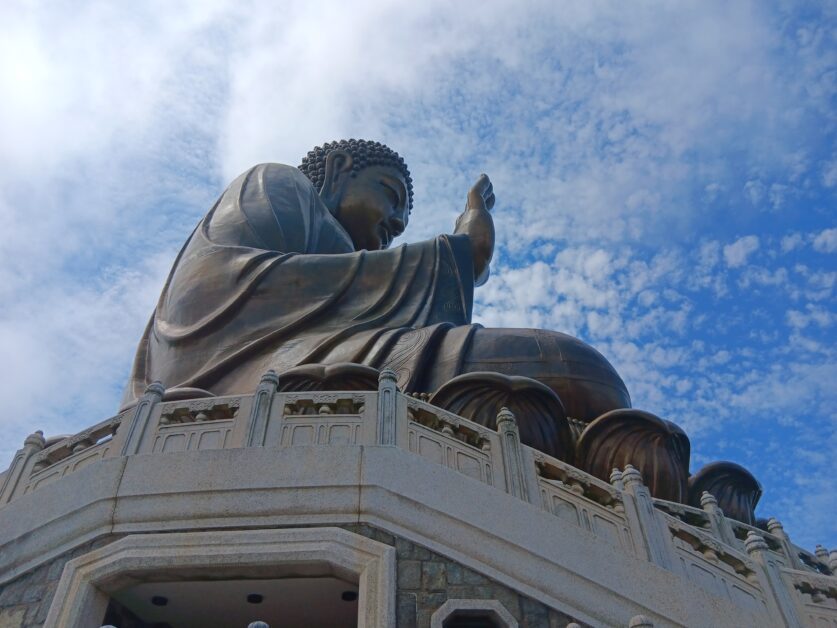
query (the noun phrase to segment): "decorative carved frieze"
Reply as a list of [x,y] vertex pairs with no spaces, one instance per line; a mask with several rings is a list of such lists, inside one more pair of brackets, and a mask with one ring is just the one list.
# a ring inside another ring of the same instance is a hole
[[812,603],[833,608],[837,619],[837,578],[794,570],[785,570],[784,572],[791,580],[793,587],[800,593],[809,596]]
[[60,441],[41,451],[33,457],[33,472],[37,473],[73,455],[96,445],[113,437],[124,419],[130,413],[127,411]]
[[407,417],[411,420],[432,430],[438,431],[479,449],[486,450],[490,449],[490,438],[495,432],[437,407],[408,398],[407,403]]
[[491,429],[497,429],[497,417],[503,407],[507,408],[516,415],[521,442],[561,460],[572,461],[574,449],[574,438],[562,401],[552,389],[537,380],[521,376],[510,376],[495,372],[468,372],[453,378],[437,390],[430,399],[430,403]]
[[359,415],[363,413],[365,408],[366,397],[362,394],[321,392],[313,393],[282,393],[283,414],[287,416],[324,415]]
[[197,399],[186,402],[169,402],[162,404],[160,419],[161,425],[221,420],[235,418],[241,405],[241,397],[234,398],[221,398]]
[[532,451],[533,457],[538,475],[546,480],[565,486],[575,494],[595,502],[603,506],[620,512],[624,511],[621,492],[609,484],[605,483],[590,475],[556,459],[537,451]]
[[682,541],[693,551],[700,554],[708,560],[717,564],[726,564],[736,573],[748,580],[753,581],[755,577],[755,564],[743,554],[730,548],[714,537],[708,532],[690,525],[686,524],[679,519],[669,516],[666,520],[673,537]]
[[703,529],[710,528],[710,520],[708,515],[704,510],[665,500],[659,499],[654,499],[654,503],[655,507],[691,526]]

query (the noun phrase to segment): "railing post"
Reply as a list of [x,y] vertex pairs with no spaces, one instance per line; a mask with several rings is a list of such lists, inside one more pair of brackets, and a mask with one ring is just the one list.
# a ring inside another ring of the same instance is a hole
[[270,409],[279,383],[279,378],[274,370],[269,370],[264,373],[254,394],[249,419],[245,447],[264,447]]
[[165,389],[159,381],[155,381],[148,386],[134,409],[123,443],[121,454],[123,456],[128,456],[138,453],[144,435],[154,406],[162,399]]
[[668,530],[663,530],[656,512],[650,492],[643,482],[639,471],[629,464],[625,468],[621,475],[621,481],[624,486],[623,498],[625,502],[626,511],[632,511],[629,517],[632,529],[638,526],[641,543],[645,550],[649,561],[665,569],[673,570],[674,562],[670,554],[668,540],[664,535],[668,535]]
[[13,459],[7,474],[3,483],[0,487],[0,505],[10,501],[18,486],[21,478],[26,470],[31,467],[31,461],[33,456],[44,449],[45,441],[42,431],[37,431],[26,437],[22,450],[18,450]]
[[393,370],[384,368],[379,374],[378,399],[377,443],[380,445],[395,446],[396,442],[396,425],[397,393],[396,374]]
[[622,472],[617,468],[613,468],[609,479],[612,486],[617,490],[621,492],[624,491],[624,485],[622,479]]
[[787,534],[784,530],[783,525],[775,518],[772,517],[768,519],[767,526],[768,531],[779,539],[782,546],[783,552],[789,560],[789,566],[794,569],[806,569],[797,552],[793,547]]
[[818,543],[815,547],[815,554],[820,561],[826,565],[828,565],[829,561],[829,553],[827,549],[823,546]]
[[745,542],[746,551],[761,568],[760,571],[763,576],[764,582],[761,588],[769,605],[774,607],[774,613],[778,613],[789,628],[801,628],[802,624],[797,614],[795,605],[790,592],[781,575],[781,567],[770,557],[768,547],[763,538],[751,530],[747,535]]
[[700,504],[702,508],[707,514],[709,518],[711,528],[715,536],[725,544],[735,548],[737,545],[733,530],[722,510],[719,506],[715,497],[707,491],[703,491],[700,500]]
[[497,430],[499,434],[507,492],[525,501],[529,501],[529,493],[525,475],[519,431],[515,416],[508,408],[502,407],[496,418]]
[[[622,472],[617,468],[613,468],[609,479],[610,483],[616,490],[619,496],[618,501],[613,505],[614,511],[627,517],[624,500],[625,500],[625,496],[624,485],[622,479]],[[630,521],[629,519],[628,524],[630,529]]]

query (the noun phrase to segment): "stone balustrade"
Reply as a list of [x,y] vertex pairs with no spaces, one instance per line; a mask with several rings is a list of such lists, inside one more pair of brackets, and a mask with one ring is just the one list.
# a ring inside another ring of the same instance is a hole
[[378,391],[277,392],[279,379],[272,371],[265,374],[255,394],[163,402],[163,387],[153,383],[135,407],[46,448],[42,433],[30,435],[0,480],[0,507],[101,460],[140,454],[163,455],[214,449],[321,447],[396,447],[512,496],[590,534],[617,550],[653,563],[742,608],[779,616],[790,626],[837,624],[837,554],[819,546],[814,554],[793,545],[777,520],[771,518],[766,531],[726,518],[711,494],[704,493],[700,509],[651,497],[638,472],[630,466],[614,470],[610,484],[520,443],[515,416],[505,409],[498,416],[496,432],[434,406],[418,396],[407,396],[397,391],[392,373],[383,371]]

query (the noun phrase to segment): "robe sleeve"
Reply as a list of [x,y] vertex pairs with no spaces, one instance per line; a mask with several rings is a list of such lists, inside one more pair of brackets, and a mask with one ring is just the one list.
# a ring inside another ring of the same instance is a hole
[[348,234],[327,211],[307,178],[295,168],[271,164],[255,167],[237,179],[198,226],[175,263],[135,361],[134,393],[145,383],[159,379],[166,386],[209,390],[248,389],[268,367],[281,370],[303,363],[343,361],[365,362],[373,349],[382,352],[380,339],[435,325],[459,326],[470,322],[474,279],[468,236],[443,236],[382,251],[354,251]]
[[308,178],[296,168],[280,164],[261,164],[250,169],[233,182],[207,217],[205,232],[208,241],[219,246],[230,245],[283,253],[344,253],[354,251],[350,237],[336,219],[328,212]]

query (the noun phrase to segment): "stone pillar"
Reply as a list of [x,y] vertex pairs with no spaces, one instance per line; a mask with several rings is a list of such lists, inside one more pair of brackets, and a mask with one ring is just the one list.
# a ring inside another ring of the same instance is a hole
[[614,511],[625,516],[626,512],[624,498],[625,497],[624,484],[622,480],[622,473],[618,468],[613,468],[609,479],[611,485],[615,488],[619,495],[620,499],[613,505]]
[[737,547],[737,542],[732,527],[719,506],[715,497],[707,491],[703,491],[700,500],[701,507],[707,514],[709,518],[712,531],[715,536],[724,543],[732,547]]
[[613,487],[620,492],[624,491],[624,484],[622,480],[622,473],[618,468],[614,468],[611,473],[610,478],[610,482]]
[[625,502],[626,514],[629,520],[635,541],[639,540],[639,546],[645,549],[646,556],[649,561],[665,569],[673,570],[675,565],[669,547],[668,531],[661,526],[650,492],[643,482],[639,471],[629,464],[625,468],[621,475],[621,481],[624,486],[623,498]]
[[23,448],[17,451],[13,459],[3,482],[0,486],[0,505],[10,501],[17,488],[25,472],[29,472],[33,464],[33,456],[43,450],[45,445],[45,440],[42,431],[36,431],[28,436],[24,442]]
[[771,615],[779,615],[789,628],[801,628],[803,625],[797,613],[795,604],[790,592],[781,575],[781,566],[770,556],[767,544],[759,534],[749,531],[745,541],[746,551],[761,568],[760,580],[762,580],[762,589],[769,608],[773,607]]
[[815,554],[820,561],[827,566],[829,563],[829,553],[827,549],[823,546],[818,543],[815,548]]
[[158,380],[149,385],[135,407],[131,418],[128,424],[123,423],[119,429],[127,429],[123,442],[121,455],[126,456],[138,453],[144,435],[154,407],[162,399],[165,389]]
[[772,517],[768,519],[767,526],[768,532],[778,538],[782,546],[782,550],[784,554],[788,559],[790,567],[796,569],[806,569],[801,559],[791,543],[789,538],[782,525],[776,518]]
[[249,419],[245,447],[260,447],[264,446],[271,405],[279,383],[279,378],[274,370],[268,370],[262,377],[253,397]]
[[503,407],[497,415],[496,422],[497,430],[499,434],[503,464],[507,492],[525,501],[529,501],[529,493],[526,480],[519,431],[515,416],[508,408]]
[[390,369],[385,368],[380,373],[378,391],[378,406],[377,445],[396,446],[396,426],[397,394],[396,373]]

